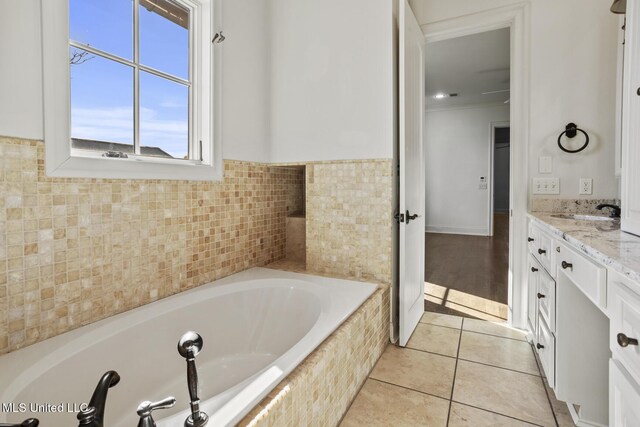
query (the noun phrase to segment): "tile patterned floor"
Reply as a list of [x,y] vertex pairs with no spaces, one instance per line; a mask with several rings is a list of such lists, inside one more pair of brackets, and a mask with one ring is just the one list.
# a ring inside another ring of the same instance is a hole
[[426,312],[405,349],[390,344],[369,376],[341,423],[341,427],[382,426],[440,426],[445,427],[548,426],[567,427],[574,426],[565,404],[555,400],[553,392],[547,385],[531,346],[523,333],[500,324],[443,314]]

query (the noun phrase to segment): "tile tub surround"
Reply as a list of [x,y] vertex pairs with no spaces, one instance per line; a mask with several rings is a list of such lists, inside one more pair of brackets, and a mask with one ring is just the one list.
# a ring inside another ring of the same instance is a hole
[[614,199],[559,199],[533,198],[531,212],[558,212],[580,214],[602,215],[604,213],[595,208],[600,204],[611,204],[620,205],[620,200]]
[[323,274],[334,274],[362,280],[391,284],[392,245],[392,159],[374,160],[327,162],[311,163],[306,165],[306,219],[307,270]]
[[242,420],[237,426],[332,426],[338,424],[387,345],[389,340],[389,287],[381,284],[378,290],[353,314]]
[[286,186],[287,170],[248,162],[225,161],[224,182],[204,182],[144,180],[66,179],[45,177],[44,171],[44,144],[40,141],[0,137],[0,355],[81,326],[251,267],[264,265],[284,257],[285,244]]
[[591,221],[557,218],[548,213],[530,213],[529,218],[559,238],[565,241],[602,264],[626,276],[635,281],[640,281],[640,237],[628,233],[622,232],[619,228],[607,221]]

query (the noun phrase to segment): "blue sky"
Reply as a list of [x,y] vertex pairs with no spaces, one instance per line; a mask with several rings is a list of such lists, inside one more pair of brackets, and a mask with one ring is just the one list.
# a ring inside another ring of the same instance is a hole
[[[72,137],[133,144],[133,68],[95,55],[88,55],[94,57],[81,64],[71,66]],[[185,157],[188,149],[188,90],[186,86],[140,71],[140,142],[142,146],[157,146],[177,157]],[[133,0],[70,0],[70,36],[73,40],[130,60],[133,55]],[[140,63],[184,79],[188,79],[188,30],[140,6]],[[70,54],[78,49],[70,46]]]

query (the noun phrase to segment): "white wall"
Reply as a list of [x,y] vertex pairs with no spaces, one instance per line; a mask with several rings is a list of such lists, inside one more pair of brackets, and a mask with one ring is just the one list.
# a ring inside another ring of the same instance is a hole
[[224,144],[223,149],[223,157],[227,159],[268,162],[270,155],[270,41],[270,10],[268,1],[258,0],[224,0],[223,5],[223,28],[226,39],[223,45],[223,73],[222,88],[223,98],[222,131]]
[[0,135],[36,139],[43,139],[42,98],[41,21],[40,0],[3,0],[0,16]]
[[[259,0],[224,0],[222,7],[225,33],[227,37],[223,50],[223,109],[222,119],[223,141],[223,158],[253,161],[268,161],[269,155],[269,52],[268,45],[269,21],[268,4]],[[0,135],[43,140],[41,39],[40,16],[40,0],[2,0],[2,12],[0,16]]]
[[490,145],[490,122],[509,121],[509,107],[505,105],[493,105],[441,110],[428,111],[426,115],[425,131],[426,183],[426,219],[425,223],[427,231],[453,233],[488,235],[488,230],[489,190],[479,189],[479,181],[481,176],[490,180],[491,176],[489,163]]
[[[599,0],[530,0],[530,50],[527,54],[530,59],[529,177],[542,176],[538,172],[538,156],[553,156],[553,175],[561,179],[561,198],[578,198],[578,178],[594,178],[592,198],[611,198],[617,196],[617,180],[614,175],[615,96],[616,66],[617,16],[609,12],[610,3]],[[413,9],[422,25],[521,2],[521,0],[410,0]],[[568,122],[574,122],[590,133],[592,142],[585,152],[578,154],[565,154],[557,148],[557,137]]]
[[318,160],[393,158],[393,113],[392,2],[385,0],[272,0],[272,68],[271,161],[276,162],[294,162]]

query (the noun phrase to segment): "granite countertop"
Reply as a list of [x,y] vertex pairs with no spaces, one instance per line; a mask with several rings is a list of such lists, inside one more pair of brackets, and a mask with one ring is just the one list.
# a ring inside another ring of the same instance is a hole
[[640,282],[640,237],[621,231],[619,227],[619,219],[612,222],[608,221],[567,219],[555,217],[557,214],[546,212],[536,212],[527,214],[533,221],[545,227],[552,233],[602,264],[626,276],[635,281]]

